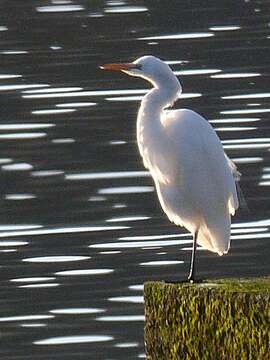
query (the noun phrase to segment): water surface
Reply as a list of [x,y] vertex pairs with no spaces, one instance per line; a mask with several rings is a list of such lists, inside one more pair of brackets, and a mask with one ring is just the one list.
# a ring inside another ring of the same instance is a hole
[[188,272],[192,241],[190,234],[170,223],[160,209],[151,179],[139,156],[135,140],[136,115],[140,100],[150,87],[143,80],[131,78],[119,73],[101,71],[97,66],[109,61],[129,61],[146,54],[152,54],[168,62],[181,81],[184,91],[175,108],[187,107],[197,111],[208,119],[217,131],[229,156],[234,160],[242,174],[241,186],[249,208],[240,210],[233,219],[231,252],[222,258],[203,250],[198,252],[198,271],[202,277],[253,276],[269,274],[270,180],[270,136],[269,125],[270,103],[269,80],[269,5],[267,1],[124,1],[56,0],[48,1],[1,1],[0,10],[0,117],[1,217],[0,230],[1,296],[0,317],[2,341],[0,348],[1,359],[110,359],[144,359],[143,332],[143,281],[169,279],[174,281],[185,278]]

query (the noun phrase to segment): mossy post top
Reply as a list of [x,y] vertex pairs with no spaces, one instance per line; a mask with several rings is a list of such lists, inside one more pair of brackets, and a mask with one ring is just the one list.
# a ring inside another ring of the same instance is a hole
[[179,360],[203,360],[229,360],[249,359],[264,360],[269,359],[269,329],[270,307],[270,276],[265,278],[206,280],[199,283],[178,283],[150,282],[146,283],[144,288],[145,308],[145,344],[147,359],[152,360],[162,359]]
[[182,290],[193,290],[208,289],[212,291],[216,291],[237,292],[241,293],[245,292],[254,293],[270,293],[270,277],[263,277],[259,278],[237,278],[219,279],[203,280],[202,282],[194,283],[185,282],[173,283],[161,281],[155,282],[146,282],[144,285],[144,291],[146,292],[149,287],[153,291],[155,288],[160,291],[162,287],[167,289],[172,288]]

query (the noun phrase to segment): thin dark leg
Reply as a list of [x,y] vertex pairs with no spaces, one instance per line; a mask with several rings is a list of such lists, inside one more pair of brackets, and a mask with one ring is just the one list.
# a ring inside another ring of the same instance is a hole
[[197,244],[197,239],[198,231],[195,231],[193,241],[193,246],[191,259],[190,266],[190,272],[188,278],[188,279],[190,282],[194,282],[195,272],[195,259]]

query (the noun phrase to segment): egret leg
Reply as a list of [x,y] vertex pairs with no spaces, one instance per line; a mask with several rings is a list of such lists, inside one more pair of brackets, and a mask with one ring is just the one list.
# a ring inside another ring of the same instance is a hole
[[195,272],[195,258],[197,245],[197,241],[198,231],[196,230],[194,234],[193,241],[193,246],[191,259],[190,266],[190,272],[188,278],[188,279],[190,282],[194,282]]

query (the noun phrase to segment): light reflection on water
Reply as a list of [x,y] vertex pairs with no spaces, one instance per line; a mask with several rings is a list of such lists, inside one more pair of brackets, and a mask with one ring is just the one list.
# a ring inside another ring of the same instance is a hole
[[140,6],[125,6],[117,7],[119,6],[115,6],[110,8],[105,8],[104,12],[107,13],[114,13],[118,14],[125,13],[136,13],[145,12],[149,10],[145,7]]
[[36,8],[37,12],[46,13],[69,12],[80,11],[84,10],[84,7],[80,5],[54,5],[50,6],[40,6]]
[[118,194],[145,193],[152,192],[154,191],[154,187],[152,186],[127,186],[125,187],[116,187],[99,189],[98,192],[100,194]]
[[159,261],[152,261],[140,263],[139,265],[144,266],[165,266],[179,264],[183,264],[184,262],[185,261],[167,260],[161,260]]
[[113,272],[115,270],[111,269],[81,269],[79,270],[68,270],[57,272],[56,271],[55,275],[66,276],[76,276],[93,275],[100,275],[109,274]]
[[36,177],[48,177],[58,175],[64,175],[64,171],[58,170],[39,170],[41,171],[36,170],[38,171],[33,171],[31,172],[31,176]]
[[47,229],[37,229],[10,231],[6,231],[0,232],[0,238],[11,237],[27,236],[40,235],[61,234],[71,234],[87,232],[109,231],[114,231],[119,230],[126,229],[129,227],[123,226],[83,226],[79,227],[66,227]]
[[19,316],[1,317],[0,318],[0,322],[9,322],[22,321],[31,320],[29,321],[37,320],[41,320],[54,318],[54,316],[52,315],[21,315]]
[[233,31],[241,29],[241,26],[235,25],[228,25],[226,26],[214,26],[209,28],[209,30],[214,31]]
[[33,109],[32,114],[37,115],[45,115],[58,114],[62,114],[71,113],[77,110],[75,109],[46,109],[42,110],[34,110]]
[[[240,78],[244,78],[257,77],[262,75],[259,73],[255,73],[255,72],[253,73],[226,73],[211,75],[211,78],[216,79],[229,79]],[[225,99],[233,98],[235,97],[227,96],[225,96],[221,98]],[[236,96],[235,98],[237,98]]]
[[126,343],[120,343],[115,345],[115,347],[122,348],[138,347],[140,345],[137,343],[130,342]]
[[38,282],[54,280],[57,278],[54,277],[31,277],[27,278],[18,278],[12,279],[9,281],[17,283],[26,282],[30,282],[30,283],[34,282]]
[[56,309],[50,310],[50,313],[55,314],[72,315],[77,314],[82,315],[89,314],[93,314],[102,313],[106,311],[105,309],[95,308],[69,308],[65,309]]
[[84,97],[105,96],[122,95],[145,94],[147,91],[147,89],[134,89],[104,90],[82,91],[67,91],[64,87],[64,92],[60,92],[58,88],[56,92],[52,91],[46,91],[42,92],[33,90],[29,91],[24,91],[22,97],[26,99],[39,99],[65,97]]
[[251,99],[264,98],[268,98],[270,97],[270,93],[256,93],[254,94],[243,94],[239,95],[223,96],[222,99],[227,99],[231,100],[236,99]]
[[[0,54],[7,55],[17,55],[28,54],[28,51],[24,50],[3,50],[5,51],[0,51]],[[26,86],[28,85],[20,87],[19,87],[20,89],[23,88],[36,87],[34,86],[30,86],[32,85]],[[16,89],[13,86],[12,90]]]
[[[145,358],[143,339],[143,283],[147,280],[183,280],[187,274],[192,243],[191,234],[169,223],[159,207],[149,172],[143,168],[135,142],[135,122],[138,103],[149,89],[143,81],[128,78],[125,74],[102,72],[98,65],[111,61],[131,61],[144,54],[158,55],[169,64],[182,83],[184,92],[174,108],[192,108],[208,118],[217,131],[229,156],[234,160],[242,174],[241,186],[251,211],[240,210],[232,221],[232,247],[229,254],[221,258],[206,251],[198,252],[198,270],[201,277],[251,276],[269,273],[269,263],[265,256],[269,251],[270,225],[270,197],[266,189],[270,184],[269,87],[266,81],[269,71],[269,10],[257,1],[235,3],[231,13],[226,1],[220,1],[213,9],[201,2],[195,9],[191,2],[168,2],[165,8],[160,2],[142,1],[108,1],[76,3],[68,0],[56,0],[44,5],[30,0],[18,8],[1,5],[4,17],[0,27],[2,42],[0,53],[1,60],[0,89],[2,102],[0,122],[1,156],[1,213],[0,236],[2,304],[0,308],[1,332],[4,338],[1,358],[9,360],[31,356],[36,359],[71,358],[96,359],[132,359]],[[245,18],[240,15],[244,8]]]
[[[43,138],[47,136],[47,134],[43,132],[38,132],[40,133],[16,133],[4,134],[0,134],[0,140],[10,140],[27,139],[32,139]],[[4,169],[8,169],[11,167],[9,166],[5,166]],[[3,170],[3,167],[2,168]]]
[[24,241],[18,241],[13,240],[9,241],[0,241],[0,247],[7,247],[11,246],[12,247],[17,246],[21,246],[28,245],[28,242]]
[[192,69],[188,70],[184,70],[174,71],[174,74],[177,76],[183,76],[198,75],[202,75],[213,74],[221,72],[221,70],[219,69]]
[[235,118],[217,119],[209,120],[210,123],[215,124],[220,124],[218,123],[225,124],[238,123],[255,122],[260,121],[261,119],[257,117],[258,118]]
[[96,321],[113,322],[127,322],[144,321],[145,319],[146,318],[142,315],[125,315],[127,316],[121,315],[123,316],[101,316],[96,318]]
[[81,335],[79,336],[69,336],[57,337],[49,338],[41,340],[38,340],[33,343],[36,345],[55,345],[72,344],[76,344],[98,342],[104,342],[113,340],[113,337],[109,336],[101,335]]
[[36,288],[40,289],[41,288],[48,288],[57,287],[61,285],[58,283],[42,283],[40,284],[31,284],[21,285],[17,287],[23,289],[29,288],[28,289],[32,288]]
[[47,256],[43,257],[27,258],[26,258],[21,261],[30,262],[41,263],[60,262],[67,262],[80,261],[90,259],[90,257],[86,256]]
[[22,92],[24,93],[37,94],[42,93],[40,94],[45,93],[47,94],[52,93],[63,93],[68,92],[81,91],[84,89],[81,87],[52,87],[54,88],[49,87],[47,88],[43,89],[31,90],[27,90]]
[[270,108],[265,108],[263,109],[259,108],[257,109],[240,109],[230,110],[226,110],[219,112],[222,114],[231,114],[229,115],[236,114],[234,115],[243,114],[251,114],[268,113],[270,112]]
[[55,124],[39,124],[33,123],[29,124],[25,123],[23,124],[17,123],[15,124],[0,124],[0,129],[1,131],[6,130],[24,130],[37,129],[50,128],[55,126]]
[[194,39],[198,39],[211,37],[215,35],[214,33],[210,32],[203,32],[199,33],[193,32],[195,33],[190,33],[170,34],[164,35],[145,37],[140,38],[137,40],[179,40]]
[[24,328],[31,328],[46,327],[47,325],[48,324],[41,323],[23,323],[19,325]]
[[63,108],[69,107],[78,108],[93,106],[97,105],[97,103],[93,102],[79,102],[75,103],[71,102],[72,103],[68,103],[56,104],[56,107]]
[[8,194],[4,196],[4,199],[7,200],[18,200],[16,201],[25,200],[34,199],[37,197],[33,194]]
[[133,303],[143,303],[143,296],[124,296],[120,297],[112,297],[107,300],[114,302]]
[[149,171],[121,171],[117,172],[108,172],[96,173],[98,172],[90,173],[70,174],[66,174],[65,177],[68,180],[93,180],[110,179],[131,178],[146,177],[150,177],[150,175]]
[[19,84],[15,85],[15,84],[13,85],[0,85],[0,91],[8,91],[21,90],[25,89],[34,88],[46,87],[49,85],[43,84],[35,84],[31,85],[23,84]]
[[139,248],[144,247],[144,248],[148,247],[163,246],[169,246],[183,244],[192,243],[192,239],[188,240],[174,240],[154,241],[146,241],[126,242],[122,242],[116,243],[118,242],[109,243],[105,243],[93,244],[88,247],[92,248],[101,248],[116,249]]
[[23,163],[15,163],[6,165],[2,165],[1,168],[2,171],[28,171],[33,169],[33,166],[31,164],[22,162]]
[[123,222],[138,221],[147,220],[151,218],[148,216],[133,216],[131,217],[126,217],[112,218],[105,221],[111,223],[118,222]]

